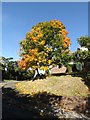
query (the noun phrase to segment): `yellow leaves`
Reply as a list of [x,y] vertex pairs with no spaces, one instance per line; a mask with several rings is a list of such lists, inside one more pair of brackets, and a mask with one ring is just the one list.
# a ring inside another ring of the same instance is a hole
[[[35,31],[38,29],[34,30],[33,31],[33,32],[31,36],[30,35],[30,40],[34,42],[36,45],[36,43],[40,43],[40,39],[44,38],[43,37],[43,32],[42,34],[40,30],[40,32]],[[44,40],[43,43],[44,45]]]
[[26,56],[25,54],[20,62],[20,67],[24,69],[29,68],[27,67],[35,68],[33,67],[38,68],[39,66],[46,65],[40,68],[46,70],[49,68],[47,67],[45,66],[51,64],[51,60],[47,60],[48,57],[49,59],[49,53],[51,53],[54,51],[51,49],[55,47],[54,44],[51,44],[55,41],[57,46],[57,44],[60,44],[62,45],[62,48],[67,48],[71,43],[69,38],[66,38],[66,36],[68,33],[65,29],[65,27],[62,22],[61,22],[58,20],[52,20],[49,22],[45,22],[39,23],[35,26],[33,26],[31,31],[26,34],[26,39],[22,42],[21,47],[22,47],[21,50],[23,55],[23,53],[26,54],[24,53],[28,54]]
[[45,70],[45,71],[49,69],[48,66],[43,66],[39,68],[41,69],[39,70]]
[[40,45],[44,45],[45,44],[45,40],[43,40],[38,44]]
[[21,85],[21,83],[17,83],[16,85],[17,87]]
[[36,31],[40,32],[41,28],[42,27],[38,27],[37,26]]
[[34,30],[33,28],[31,32],[33,33],[37,33],[37,34],[41,31],[41,27],[35,27]]
[[67,44],[65,43],[63,44],[65,48],[67,48]]
[[29,94],[29,91],[25,89],[21,91],[23,92],[21,93],[25,94]]
[[31,40],[34,42],[37,42],[38,40],[38,38],[33,36],[31,36]]
[[29,56],[28,54],[27,54],[23,56],[23,60],[30,57]]
[[51,19],[50,24],[53,28],[62,28],[63,25],[62,22],[61,22],[58,20],[52,20]]
[[[30,88],[28,89],[26,84],[23,82],[18,83],[16,85],[16,89],[22,94],[27,94],[34,95],[34,94],[39,92],[39,90],[35,87],[37,86],[32,84],[34,83],[32,81],[30,85],[29,84]],[[30,82],[30,81],[29,80],[29,82]]]
[[34,48],[36,49],[30,49],[29,51],[32,55],[36,55],[38,52],[38,48]]
[[37,69],[39,67],[34,65],[32,67],[33,69]]
[[41,27],[34,27],[36,28],[32,29],[31,33],[32,32],[31,40],[35,42],[39,41],[39,39],[43,37],[43,33],[41,31]]
[[32,55],[30,58],[31,63],[34,59],[35,61],[35,56]]
[[24,60],[27,62],[29,62],[30,58],[31,57],[27,58]]
[[30,32],[29,31],[26,35],[27,40],[29,38],[30,38],[32,33]]
[[52,51],[52,48],[45,48],[47,49],[47,53],[48,52]]
[[38,64],[42,63],[42,60],[40,60],[39,59]]
[[41,54],[37,55],[38,63],[46,63],[45,53],[39,53]]
[[25,81],[18,83],[14,86],[16,86],[16,90],[19,91],[20,94],[28,94],[32,96],[35,94],[42,92],[40,93],[45,92],[47,92],[43,89],[46,87],[41,87],[45,85],[45,83],[43,83],[43,81],[38,80],[33,82],[31,81],[25,82]]
[[[60,28],[59,32],[60,36],[61,34],[63,39],[64,39],[64,43],[63,46],[66,47],[67,47],[71,44],[70,39],[71,38],[66,38],[66,37],[68,33],[65,28],[63,24],[63,23],[58,20],[52,20],[51,19],[50,24],[53,28]],[[60,38],[60,40],[61,40],[61,39]],[[48,51],[48,50],[47,49],[47,51]]]
[[37,37],[40,38],[44,37],[43,36],[42,32],[41,34],[40,32]]
[[71,44],[69,36],[68,38],[65,38],[64,41],[64,47],[66,47],[70,45]]
[[17,89],[18,90],[23,94],[30,94],[30,91],[27,91],[29,90],[25,88],[25,86],[24,84],[22,88],[22,83],[18,83],[15,85]]
[[52,61],[50,60],[48,60],[48,64],[50,65]]
[[63,46],[66,48],[70,45],[71,45],[70,38],[68,37],[67,39],[66,35],[69,33],[64,29],[63,28],[60,32],[59,30],[60,34],[64,35],[63,36],[64,42]]
[[[15,88],[19,93],[20,94],[30,94],[28,95],[33,96],[35,94],[47,92],[46,93],[57,95],[60,96],[76,96],[74,95],[85,97],[83,96],[88,96],[88,90],[86,86],[85,86],[81,80],[81,78],[77,78],[76,76],[76,78],[69,75],[68,76],[64,76],[56,77],[57,76],[47,77],[47,78],[43,80],[29,81],[23,81],[18,83],[17,82],[15,86],[17,87]],[[78,93],[81,93],[79,94],[77,94],[77,93],[78,90]],[[68,82],[67,80],[68,77]],[[73,93],[72,91],[73,89]]]
[[25,63],[23,64],[28,64],[30,60],[30,56],[27,54],[23,56],[22,61],[23,62]]

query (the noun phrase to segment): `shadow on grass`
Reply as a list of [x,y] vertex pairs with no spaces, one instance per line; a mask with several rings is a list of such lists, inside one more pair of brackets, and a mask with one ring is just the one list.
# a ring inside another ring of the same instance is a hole
[[50,75],[52,76],[65,76],[69,74],[66,73],[57,73],[55,74]]
[[39,93],[33,96],[34,97],[27,96],[29,95],[24,95],[24,96],[17,93],[14,89],[8,88],[2,88],[2,120],[7,119],[13,120],[16,119],[14,120],[20,119],[18,120],[23,119],[25,120],[30,119],[28,120],[33,119],[31,120],[36,119],[40,119],[44,120],[45,118],[45,120],[50,119],[48,120],[55,119],[53,120],[57,119],[58,120],[57,116],[54,116],[54,112],[50,102],[50,100],[52,101],[53,99],[53,102],[55,98],[59,100],[60,101],[62,97],[60,96],[61,97],[53,95],[52,95],[45,93],[45,92],[41,94],[42,93]]

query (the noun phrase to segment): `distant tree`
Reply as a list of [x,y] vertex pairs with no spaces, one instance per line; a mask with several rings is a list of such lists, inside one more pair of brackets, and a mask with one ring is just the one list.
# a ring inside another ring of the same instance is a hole
[[83,49],[83,47],[88,48],[84,50],[82,49],[78,49],[74,54],[76,62],[77,61],[85,62],[89,62],[90,60],[90,37],[86,36],[83,36],[79,38],[78,41],[78,42]]
[[87,50],[90,50],[90,37],[88,36],[83,36],[78,39],[78,43],[79,43],[81,47],[85,47],[89,49]]
[[0,61],[1,67],[0,68],[2,71],[2,79],[9,79],[9,77],[11,73],[8,72],[9,66],[8,68],[9,61],[13,59],[14,58],[10,58],[0,57]]
[[[80,44],[81,47],[84,47],[88,49],[83,50],[83,49],[79,49],[74,53],[74,59],[75,61],[80,62],[82,63],[83,66],[83,69],[85,74],[86,73],[86,76],[87,76],[88,72],[90,72],[90,37],[89,36],[83,36],[83,37],[81,37],[78,39],[78,42]],[[90,74],[90,73],[89,73]],[[90,76],[90,75],[89,76]],[[89,78],[90,79],[90,78]]]
[[20,69],[18,65],[17,61],[14,61],[13,58],[10,58],[0,57],[0,69],[2,72],[2,77],[3,81],[5,79],[11,80],[9,79],[20,80],[31,79],[34,75],[34,71],[30,70],[27,71],[25,70]]
[[25,69],[31,68],[38,71],[38,68],[44,70],[48,70],[49,66],[54,63],[55,64],[60,65],[65,61],[63,61],[66,55],[69,51],[69,45],[71,44],[70,39],[69,37],[66,37],[68,33],[65,28],[65,27],[62,22],[61,22],[58,20],[52,20],[49,22],[43,22],[39,23],[35,26],[33,26],[31,31],[30,31],[26,34],[26,38],[20,42],[20,47],[21,45],[20,52],[21,50],[20,56],[23,58],[18,62],[20,67],[20,68]]

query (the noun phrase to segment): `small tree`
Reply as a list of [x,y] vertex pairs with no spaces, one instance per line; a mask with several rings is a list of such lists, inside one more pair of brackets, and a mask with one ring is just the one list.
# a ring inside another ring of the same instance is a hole
[[90,71],[90,37],[86,36],[85,37],[81,37],[78,39],[78,43],[79,43],[81,47],[84,47],[88,49],[89,50],[77,50],[74,54],[74,60],[78,62],[78,61],[84,64],[83,70],[85,74],[86,72],[86,77],[87,75]]
[[85,47],[89,49],[87,50],[90,50],[90,37],[88,36],[83,36],[78,39],[78,43],[79,43],[81,47]]
[[38,72],[38,68],[44,70],[48,70],[49,66],[54,63],[58,65],[59,65],[63,62],[62,59],[64,54],[68,52],[66,51],[69,50],[69,45],[71,44],[70,39],[69,37],[66,37],[68,33],[65,28],[65,27],[62,22],[61,22],[58,20],[52,20],[49,22],[43,22],[39,23],[35,26],[33,26],[31,31],[30,31],[26,34],[26,38],[20,42],[20,47],[21,45],[20,52],[21,50],[20,56],[23,58],[18,62],[20,67],[20,68],[25,69],[31,68],[30,67]]

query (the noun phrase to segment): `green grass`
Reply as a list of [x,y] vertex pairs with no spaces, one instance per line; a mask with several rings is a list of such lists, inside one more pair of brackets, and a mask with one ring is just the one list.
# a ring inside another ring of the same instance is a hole
[[57,76],[59,77],[55,76],[47,77],[46,79],[40,80],[39,79],[34,81],[23,81],[16,84],[16,90],[21,94],[27,94],[31,96],[31,95],[33,96],[34,94],[45,92],[56,95],[61,96],[76,96],[87,97],[89,92],[88,91],[88,87],[83,83],[85,82],[83,82],[81,77],[72,77],[71,75],[68,75],[64,76]]

